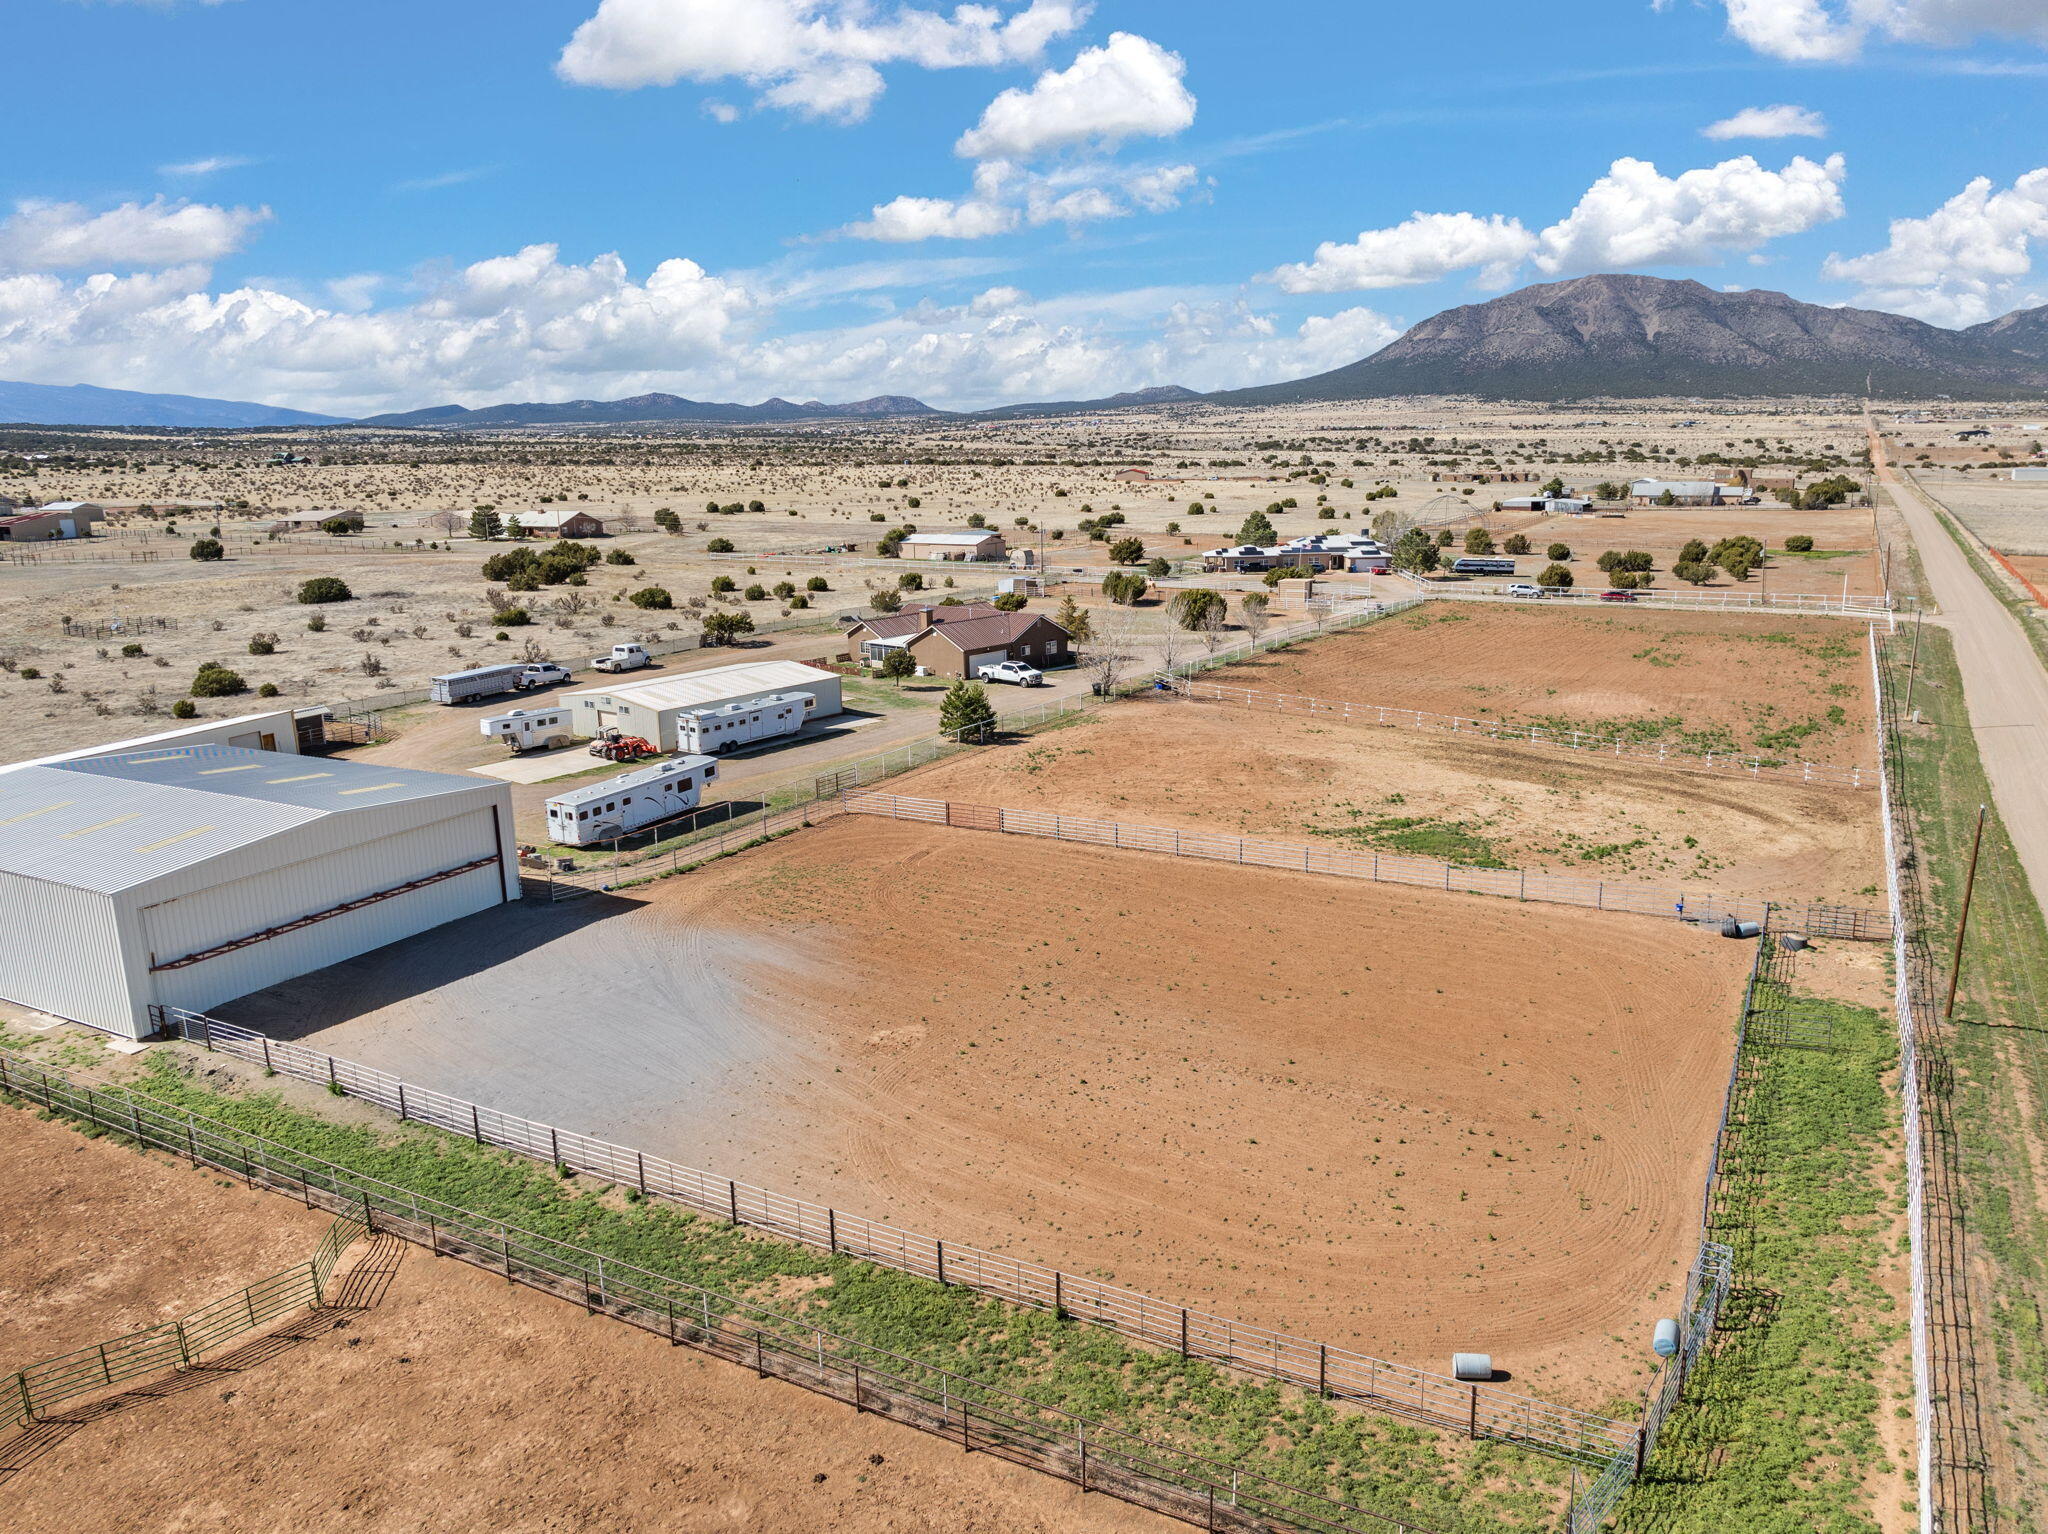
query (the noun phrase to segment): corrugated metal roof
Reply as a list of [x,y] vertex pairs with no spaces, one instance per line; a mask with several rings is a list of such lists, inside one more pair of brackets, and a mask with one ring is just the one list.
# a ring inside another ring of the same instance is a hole
[[741,697],[793,690],[807,691],[823,683],[838,681],[834,674],[793,661],[766,661],[731,665],[646,681],[584,690],[566,696],[563,701],[572,704],[582,698],[607,697],[647,709],[690,708]]
[[473,790],[479,785],[464,777],[212,745],[198,745],[25,767],[0,778],[0,868],[74,887],[109,892],[125,889],[333,814]]

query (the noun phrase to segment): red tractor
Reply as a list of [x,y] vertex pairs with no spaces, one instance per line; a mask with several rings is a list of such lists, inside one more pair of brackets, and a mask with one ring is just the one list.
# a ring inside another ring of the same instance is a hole
[[615,727],[604,730],[589,748],[590,754],[614,762],[628,762],[659,754],[656,747],[642,737],[624,735]]

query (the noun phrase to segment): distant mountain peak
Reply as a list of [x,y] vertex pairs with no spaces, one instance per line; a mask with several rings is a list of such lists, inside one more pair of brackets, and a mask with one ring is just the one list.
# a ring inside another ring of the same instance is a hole
[[2048,389],[2048,324],[2027,325],[2017,317],[1960,333],[1887,312],[1810,304],[1772,290],[1719,291],[1699,282],[1632,274],[1598,274],[1524,288],[1482,303],[1452,308],[1419,323],[1382,350],[1358,362],[1312,378],[1211,396],[1219,404],[1255,404],[1427,394],[1468,394],[1492,398],[1555,399],[1590,397],[1837,395],[1912,397],[1942,392],[1974,397],[2034,397]]
[[341,418],[250,402],[104,388],[87,385],[54,385],[0,381],[0,423],[41,425],[179,427],[222,429],[275,426],[338,424]]

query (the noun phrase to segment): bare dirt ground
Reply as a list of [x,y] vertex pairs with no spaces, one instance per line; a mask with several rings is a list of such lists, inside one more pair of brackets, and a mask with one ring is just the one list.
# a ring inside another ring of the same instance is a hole
[[949,759],[883,785],[893,792],[1075,815],[1438,857],[1780,899],[1871,905],[1884,867],[1875,794],[1678,769],[1614,758],[1585,758],[1508,744],[1249,711],[1227,705],[1162,699],[1125,702],[1046,735]]
[[1210,679],[1229,684],[1473,717],[1602,730],[1630,725],[1629,734],[1693,748],[1752,751],[1787,759],[1875,765],[1863,629],[1842,620],[1654,611],[1583,611],[1475,603],[1430,605],[1360,629],[1258,657],[1211,674]]
[[[1526,578],[1550,562],[1542,556],[1550,543],[1562,542],[1573,551],[1568,564],[1580,586],[1599,587],[1606,583],[1595,561],[1604,549],[1643,550],[1654,555],[1658,589],[1712,593],[1843,595],[1846,573],[1848,595],[1872,595],[1883,589],[1871,509],[1843,506],[1822,510],[1794,510],[1766,495],[1759,506],[1691,507],[1630,507],[1623,516],[1545,518],[1517,529],[1530,539],[1533,551],[1521,567]],[[1768,570],[1737,583],[1724,572],[1697,589],[1669,574],[1683,545],[1697,538],[1710,546],[1722,538],[1747,534],[1763,542],[1769,556]],[[1785,539],[1796,534],[1814,538],[1814,551],[1796,555],[1785,550]]]
[[[1483,1347],[1533,1389],[1594,1406],[1635,1379],[1641,1338],[1693,1250],[1694,1217],[1748,949],[1674,925],[851,818],[637,891],[579,939],[470,953],[466,972],[414,996],[408,943],[231,1006],[232,1016],[444,1089],[922,1230],[1108,1277],[1148,1292],[1435,1369],[1455,1347]],[[602,1008],[558,1009],[555,994],[611,997]],[[562,909],[597,917],[601,896]]]
[[[473,1269],[394,1244],[378,1260],[397,1269],[372,1306],[288,1329],[306,1340],[162,1398],[124,1400],[117,1411],[34,1448],[0,1439],[0,1483],[9,1529],[31,1534],[107,1531],[470,1530],[910,1530],[1098,1534],[1167,1528],[1164,1520],[956,1448],[601,1319]],[[11,1193],[0,1210],[0,1369],[100,1336],[238,1286],[310,1251],[326,1221],[273,1194],[256,1192],[11,1111],[0,1112],[0,1170]],[[91,1264],[53,1260],[52,1242],[90,1242]]]

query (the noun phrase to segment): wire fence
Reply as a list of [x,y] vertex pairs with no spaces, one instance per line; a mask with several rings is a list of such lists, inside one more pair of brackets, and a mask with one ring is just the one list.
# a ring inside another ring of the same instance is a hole
[[[9,1413],[6,1424],[15,1428],[33,1422],[64,1402],[95,1393],[134,1378],[190,1369],[215,1350],[287,1314],[324,1305],[333,1273],[344,1251],[367,1230],[364,1222],[345,1214],[331,1224],[310,1258],[173,1320],[34,1363],[0,1379],[0,1412]],[[116,1113],[104,1120],[106,1126],[139,1139],[140,1109],[132,1109],[125,1121]]]
[[1300,844],[1166,827],[1132,825],[1108,820],[857,790],[840,795],[846,811],[900,820],[1053,839],[1087,845],[1437,889],[1714,924],[1729,920],[1754,921],[1772,928],[1862,941],[1881,941],[1892,935],[1888,913],[1873,909],[1570,877],[1536,870],[1465,865],[1414,855]]
[[1461,1381],[1183,1306],[1038,1263],[907,1230],[420,1087],[397,1076],[202,1014],[165,1007],[160,1025],[174,1036],[383,1107],[400,1117],[609,1182],[744,1227],[1111,1331],[1135,1342],[1457,1433],[1574,1459],[1605,1458],[1635,1444],[1635,1425],[1478,1383]]
[[0,1091],[161,1150],[359,1221],[366,1232],[391,1234],[660,1336],[943,1438],[1206,1529],[1259,1534],[1275,1525],[1334,1534],[1431,1534],[1425,1527],[1037,1402],[1015,1392],[804,1323],[780,1312],[553,1239],[345,1168],[131,1089],[97,1089],[63,1072],[0,1050]]
[[1534,602],[1545,604],[1629,604],[1708,612],[1764,611],[1774,613],[1807,614],[1893,622],[1898,608],[1917,605],[1917,599],[1897,593],[1832,595],[1814,593],[1720,592],[1636,587],[1623,596],[1609,596],[1602,587],[1544,589],[1539,599],[1508,591],[1497,585],[1486,589],[1449,587],[1395,570],[1394,575],[1418,587],[1424,600]]
[[1462,717],[1376,704],[1326,699],[1202,681],[1189,681],[1179,689],[1185,697],[1199,701],[1213,701],[1261,711],[1334,717],[1345,723],[1454,734],[1673,766],[1833,786],[1876,787],[1877,773],[1860,767],[1777,759],[1735,752],[1693,752],[1658,742],[1631,741],[1620,736]]
[[1975,1361],[1967,1214],[1948,1095],[1953,1072],[1934,1010],[1935,973],[1928,947],[1921,860],[1916,852],[1903,746],[1903,705],[1887,683],[1887,647],[1872,630],[1870,647],[1873,682],[1883,734],[1881,760],[1888,893],[1894,913],[1893,964],[1906,1173],[1910,1274],[1909,1304],[1919,1516],[1921,1534],[1963,1534],[1991,1527],[1995,1499],[1990,1486]]

